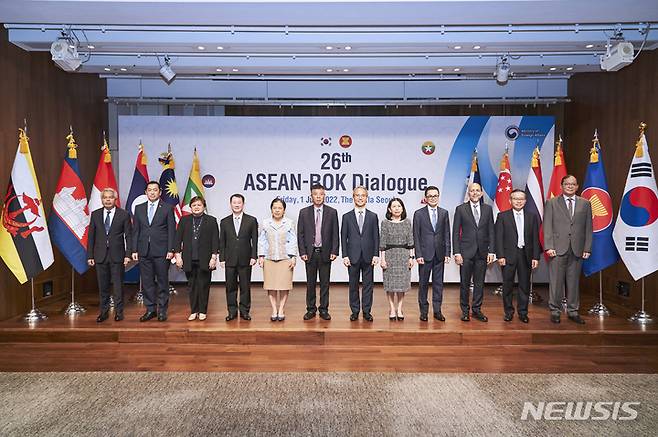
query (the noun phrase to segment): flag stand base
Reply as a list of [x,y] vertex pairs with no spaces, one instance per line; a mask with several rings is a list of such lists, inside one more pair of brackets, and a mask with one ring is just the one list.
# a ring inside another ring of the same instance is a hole
[[115,303],[112,295],[111,297],[110,295],[109,300],[109,308],[112,309],[115,307]]
[[64,312],[65,315],[72,316],[82,314],[86,312],[86,310],[83,306],[76,302],[71,302],[69,304]]
[[177,295],[178,293],[176,289],[176,288],[171,285],[169,285],[169,294],[172,295]]
[[503,287],[501,284],[494,289],[492,293],[493,295],[502,296],[503,291]]
[[610,312],[605,305],[601,302],[596,302],[588,311],[588,313],[592,315],[597,315],[601,317],[609,316]]
[[540,295],[533,290],[529,293],[529,297],[528,299],[529,303],[536,304],[541,303],[543,299],[542,298]]
[[651,316],[647,313],[646,312],[641,310],[637,312],[627,320],[640,324],[649,324],[653,322],[653,320]]
[[33,308],[24,316],[24,320],[30,323],[33,323],[41,321],[46,320],[48,319],[47,315],[43,313],[37,308]]

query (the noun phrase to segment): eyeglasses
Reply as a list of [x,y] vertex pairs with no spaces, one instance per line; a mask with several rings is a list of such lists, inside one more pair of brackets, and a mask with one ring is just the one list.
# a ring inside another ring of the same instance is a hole
[[439,197],[438,193],[437,195],[426,195],[426,198],[439,198]]

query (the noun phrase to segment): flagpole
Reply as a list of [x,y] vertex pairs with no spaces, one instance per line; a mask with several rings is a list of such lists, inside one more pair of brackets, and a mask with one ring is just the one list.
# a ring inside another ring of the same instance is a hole
[[47,315],[43,313],[37,308],[35,306],[34,283],[33,278],[30,278],[31,284],[31,302],[32,306],[30,311],[24,316],[24,320],[30,323],[35,323],[48,319]]
[[641,310],[637,312],[629,318],[629,321],[644,325],[645,324],[649,324],[653,322],[652,318],[649,314],[645,312],[645,283],[644,276],[641,280]]
[[534,291],[533,282],[533,272],[531,268],[530,277],[530,282],[529,299],[529,303],[539,304],[542,300],[541,296],[536,292]]
[[134,301],[138,302],[139,303],[143,303],[144,299],[144,297],[142,289],[142,284],[141,275],[140,273],[139,286],[138,290],[134,297]]
[[602,271],[599,271],[599,301],[592,306],[588,311],[588,313],[593,315],[597,315],[601,317],[609,316],[610,313],[606,306],[603,303],[603,296],[602,292],[603,288],[602,281]]
[[75,290],[74,286],[75,282],[74,280],[75,276],[75,271],[73,267],[71,269],[71,301],[70,303],[64,312],[65,315],[72,316],[85,313],[86,309],[75,301]]

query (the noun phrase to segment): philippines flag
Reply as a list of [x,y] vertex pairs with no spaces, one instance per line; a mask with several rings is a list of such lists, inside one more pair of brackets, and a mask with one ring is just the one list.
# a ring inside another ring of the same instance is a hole
[[544,202],[544,190],[539,148],[536,147],[531,158],[531,163],[525,190],[527,202],[525,208],[528,212],[536,214],[538,218],[540,227],[539,234],[540,245],[543,247],[543,224]]
[[548,199],[562,195],[561,181],[567,174],[568,175],[562,147],[562,139],[560,137],[556,145],[554,160],[554,165],[549,184]]
[[162,191],[161,199],[165,202],[173,206],[174,210],[176,225],[182,216],[182,212],[180,204],[179,192],[176,180],[175,171],[175,164],[173,155],[171,151],[171,144],[169,144],[167,152],[161,154],[158,160],[163,168],[159,181]]
[[116,200],[115,205],[120,208],[120,203],[118,187],[112,165],[110,150],[106,140],[104,138],[104,143],[101,149],[101,154],[96,173],[89,200],[88,209],[91,212],[102,207],[101,194],[104,188],[111,188],[115,190],[116,194]]
[[592,211],[593,234],[591,256],[583,262],[583,272],[587,277],[616,263],[619,259],[619,255],[614,243],[612,235],[614,227],[613,222],[613,212],[612,201],[608,191],[607,180],[598,137],[596,132],[590,152],[590,160],[587,168],[581,197],[590,200]]
[[625,187],[613,233],[615,243],[621,257],[628,270],[636,281],[658,270],[658,190],[656,184],[655,176],[644,132],[645,125],[642,123],[640,138],[637,143],[635,151],[627,177]]
[[[469,176],[466,183],[466,190],[464,198],[464,203],[468,202],[469,198],[469,188],[471,184],[476,183],[481,186],[481,181],[477,157],[477,151],[473,152]],[[484,202],[483,201],[484,196],[480,198],[480,203]]]
[[145,192],[149,179],[147,167],[147,157],[144,151],[144,146],[140,143],[133,176],[128,195],[127,206],[128,212],[133,215],[136,206],[147,201],[147,198]]
[[494,215],[494,220],[496,220],[499,212],[507,211],[512,208],[511,203],[510,196],[512,189],[512,178],[510,168],[509,155],[506,149],[503,155],[500,165],[500,170],[493,207]]
[[68,149],[65,157],[53,200],[51,213],[48,222],[52,240],[75,270],[81,275],[88,269],[87,260],[87,247],[88,229],[90,218],[84,186],[81,179],[77,156],[77,146],[72,132],[67,136],[68,142]]

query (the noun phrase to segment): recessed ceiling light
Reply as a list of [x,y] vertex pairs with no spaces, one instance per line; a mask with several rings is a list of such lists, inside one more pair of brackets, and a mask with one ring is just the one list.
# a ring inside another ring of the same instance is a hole
[[326,68],[326,72],[330,73],[333,72],[333,69],[329,69],[331,68],[327,69]]
[[121,69],[120,67],[120,71],[124,72],[128,70],[127,69],[122,67]]
[[566,70],[568,71],[572,71],[573,69],[573,67],[567,67]]
[[108,67],[106,67],[105,66],[104,71],[108,71],[108,72],[112,70]]
[[331,46],[326,46],[325,49],[327,50],[331,50],[334,48]]
[[232,70],[233,72],[237,72],[240,71],[236,68],[233,68]]
[[346,50],[350,50],[353,48],[350,46],[345,46],[344,49]]
[[216,70],[217,72],[221,72],[224,71],[220,68],[217,68]]
[[453,71],[455,72],[459,72],[460,70],[460,68],[454,68]]
[[476,45],[472,47],[474,48],[472,49],[476,50],[478,50],[482,47],[480,45]]
[[437,68],[437,70],[435,71],[439,72],[443,72],[443,68]]
[[593,48],[594,46],[594,44],[587,44],[585,47],[589,49],[589,48]]
[[341,71],[345,72],[349,72],[349,69],[346,68]]
[[459,45],[455,45],[457,46],[454,46],[455,51],[456,50],[459,50],[463,47]]
[[555,71],[558,69],[555,67],[550,67],[549,70],[551,71]]
[[87,45],[87,48],[90,49],[94,49],[95,47],[96,46],[89,44],[91,45]]
[[205,47],[203,46],[198,46],[197,49],[200,50],[205,50]]
[[217,46],[217,50],[222,50],[225,48],[222,46]]

